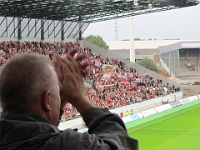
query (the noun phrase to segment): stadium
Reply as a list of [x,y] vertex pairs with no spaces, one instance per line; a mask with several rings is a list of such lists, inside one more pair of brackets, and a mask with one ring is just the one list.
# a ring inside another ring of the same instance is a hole
[[[28,0],[4,0],[0,2],[1,11],[0,9],[0,66],[4,66],[7,60],[13,56],[20,53],[36,53],[47,56],[51,61],[53,56],[56,52],[61,56],[65,57],[68,51],[75,49],[81,54],[85,54],[90,65],[88,76],[85,80],[85,84],[86,88],[85,93],[87,99],[91,101],[100,108],[106,108],[120,116],[125,124],[129,135],[139,140],[139,146],[141,150],[163,150],[167,149],[180,150],[195,150],[199,148],[198,140],[200,131],[198,118],[200,102],[200,92],[192,93],[193,86],[189,89],[184,85],[189,79],[198,85],[200,69],[200,41],[194,41],[167,40],[163,41],[109,41],[107,43],[111,49],[106,50],[85,40],[82,36],[83,34],[91,24],[103,21],[165,11],[182,8],[195,6],[199,4],[199,1],[193,0],[152,0],[148,1],[138,0],[106,0],[102,1],[88,0],[79,0],[75,1],[67,0],[34,0],[36,1]],[[69,128],[75,128],[82,133],[87,132],[87,128],[78,111],[70,103],[66,103],[62,120],[59,126],[60,131]],[[151,59],[168,72],[169,77],[160,74],[138,65],[136,62],[142,59]],[[134,47],[130,47],[130,42],[134,43]],[[185,94],[186,91],[192,95]]]

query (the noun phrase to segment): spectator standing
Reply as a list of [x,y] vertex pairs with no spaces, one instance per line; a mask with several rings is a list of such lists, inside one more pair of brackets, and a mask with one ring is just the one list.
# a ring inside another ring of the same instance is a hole
[[133,115],[134,113],[133,109],[130,110],[130,115]]
[[126,117],[129,116],[129,111],[127,109],[126,113]]
[[[54,70],[51,64],[44,56],[36,54],[22,54],[13,56],[4,67],[0,75],[0,101],[2,105],[3,112],[0,121],[0,146],[1,150],[14,149],[27,150],[25,149],[33,150],[37,149],[46,150],[80,150],[109,150],[113,149],[118,150],[134,150],[138,149],[137,141],[131,138],[127,134],[126,129],[121,119],[116,115],[111,113],[106,109],[102,109],[98,108],[85,98],[84,93],[84,85],[83,78],[86,72],[87,63],[81,64],[77,63],[83,60],[84,56],[78,56],[76,61],[70,56],[74,56],[75,52],[74,50],[66,59],[56,56],[55,61]],[[80,113],[89,129],[87,133],[81,134],[71,129],[60,131],[57,127],[60,117],[67,102],[71,103]]]

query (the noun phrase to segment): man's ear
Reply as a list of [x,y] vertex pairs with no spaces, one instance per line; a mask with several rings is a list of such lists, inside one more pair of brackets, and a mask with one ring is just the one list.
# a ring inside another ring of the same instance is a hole
[[45,91],[42,97],[42,104],[43,108],[47,111],[52,111],[51,104],[50,91]]

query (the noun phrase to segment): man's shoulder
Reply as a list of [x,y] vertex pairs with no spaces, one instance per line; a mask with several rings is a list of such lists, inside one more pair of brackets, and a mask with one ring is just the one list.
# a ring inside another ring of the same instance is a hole
[[[42,149],[44,146],[44,150],[47,147],[51,149],[49,145],[53,147],[60,147],[64,141],[70,141],[71,134],[72,135],[78,139],[78,133],[75,131],[71,129],[63,130],[65,131],[60,131],[58,128],[51,124],[47,122],[38,120],[38,118],[33,116],[27,116],[27,118],[15,119],[13,119],[15,118],[10,116],[5,117],[4,115],[4,117],[0,119],[0,147],[3,149],[21,149],[21,147],[24,147],[24,149],[32,149],[35,147]],[[68,144],[64,144],[65,146]],[[61,144],[60,146],[58,145]]]

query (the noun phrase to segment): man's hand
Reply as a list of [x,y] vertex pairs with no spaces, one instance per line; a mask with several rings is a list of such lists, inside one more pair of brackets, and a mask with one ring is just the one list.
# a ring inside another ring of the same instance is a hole
[[79,65],[80,65],[82,69],[81,73],[84,78],[88,75],[88,69],[87,69],[89,65],[90,64],[86,61],[83,60],[87,57],[83,54],[79,55],[76,56],[76,58],[74,58],[75,56],[76,53],[77,55],[77,50],[71,50],[69,53],[69,55],[67,55],[67,58],[71,56],[72,57],[77,61]]
[[54,60],[55,70],[56,72],[58,77],[60,89],[60,94],[62,102],[61,103],[62,106],[60,107],[64,107],[66,103],[66,102],[70,102],[72,105],[76,105],[73,103],[78,103],[78,101],[85,99],[84,86],[84,79],[87,74],[87,68],[89,64],[87,62],[83,63],[82,63],[85,57],[84,55],[78,55],[75,60],[73,57],[77,51],[76,50],[72,50],[67,57],[68,58],[63,58],[58,55],[55,56],[55,62]]
[[83,80],[82,71],[80,67],[76,61],[70,56],[68,56],[68,59],[61,58],[60,56],[56,55],[56,61],[54,62],[55,66],[55,70],[57,74],[59,82],[60,90],[60,94],[62,101],[67,101],[71,103],[72,100],[74,100],[82,98],[84,95],[84,84]]

